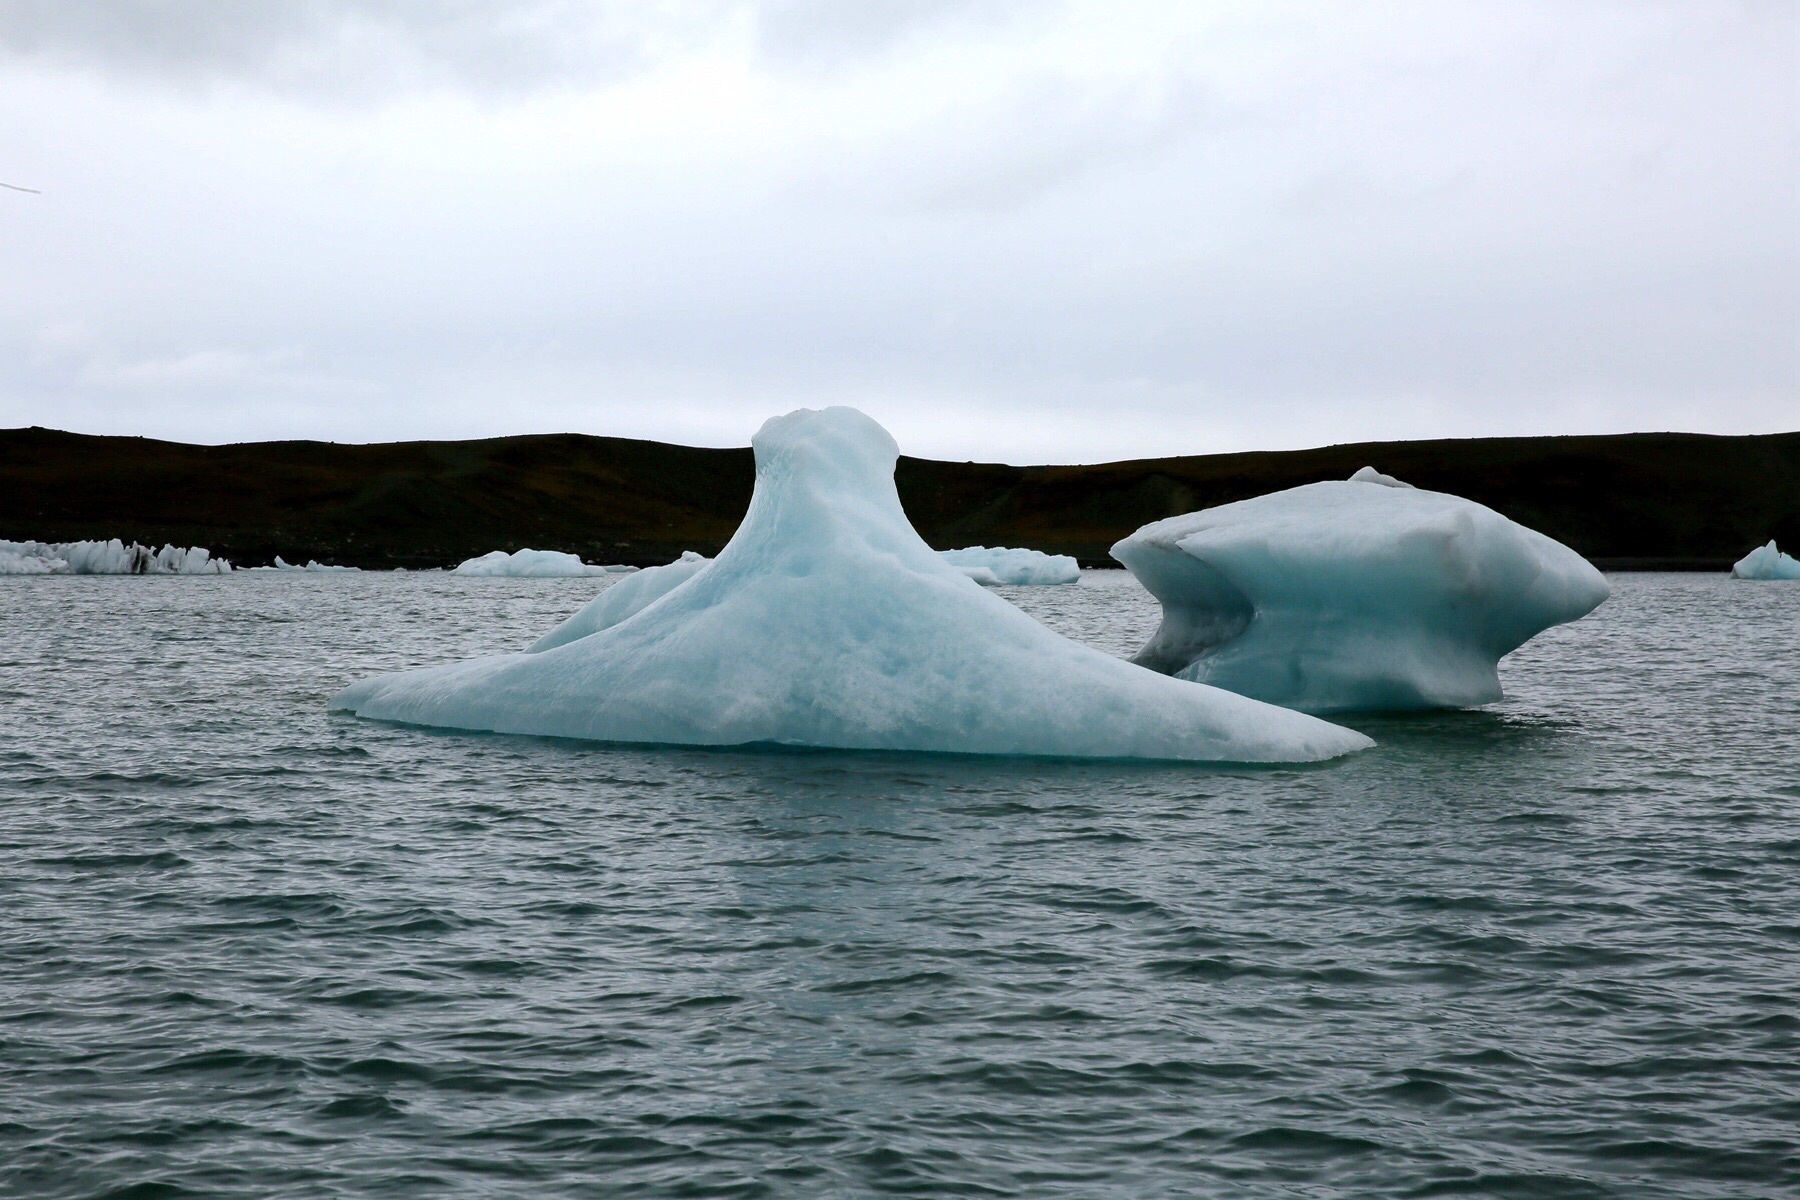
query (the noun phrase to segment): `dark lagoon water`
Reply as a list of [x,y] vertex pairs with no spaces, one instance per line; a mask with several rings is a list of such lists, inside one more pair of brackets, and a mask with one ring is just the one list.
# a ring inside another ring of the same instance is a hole
[[[228,578],[0,579],[0,1195],[26,1197],[1269,1196],[1794,1197],[1800,1185],[1800,586],[1626,574],[1595,616],[1541,637],[1507,662],[1508,701],[1482,711],[1352,721],[1382,744],[1337,765],[1256,770],[875,754],[650,749],[413,730],[327,714],[326,697],[364,673],[523,646],[593,594],[596,582],[242,574]],[[1007,592],[1053,627],[1128,652],[1154,622],[1154,607],[1124,576],[1104,573],[1071,588]]]

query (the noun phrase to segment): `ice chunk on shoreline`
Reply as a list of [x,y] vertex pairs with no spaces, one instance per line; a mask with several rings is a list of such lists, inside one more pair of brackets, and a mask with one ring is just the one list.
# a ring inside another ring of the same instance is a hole
[[1001,598],[980,588],[929,548],[908,524],[894,486],[897,445],[881,426],[851,408],[799,411],[769,420],[755,436],[756,486],[744,521],[716,560],[619,623],[536,653],[510,654],[366,679],[337,694],[330,706],[366,717],[434,726],[618,741],[710,745],[769,743],[821,747],[1213,761],[1309,761],[1369,747],[1366,737],[1309,716],[1155,674],[1059,636]]
[[0,540],[0,574],[209,575],[228,573],[233,569],[229,560],[213,557],[207,548],[164,545],[159,551],[137,543],[126,544],[117,538],[106,541],[85,541],[65,543],[20,542]]
[[1601,574],[1574,551],[1477,503],[1449,495],[1365,479],[1313,484],[1148,524],[1114,546],[1112,552],[1163,605],[1163,623],[1134,660],[1151,668],[1305,711],[1384,710],[1469,706],[1502,699],[1497,661],[1545,628],[1580,618],[1605,600],[1611,590]]
[[1735,563],[1731,571],[1732,576],[1742,579],[1763,581],[1780,580],[1800,580],[1800,560],[1778,550],[1775,540],[1771,539],[1767,544],[1756,548]]
[[1073,556],[1048,554],[1030,549],[975,546],[938,552],[941,557],[976,582],[986,586],[1019,585],[1061,585],[1079,582],[1079,564]]
[[585,564],[577,555],[558,551],[540,551],[527,548],[510,554],[503,551],[493,551],[479,557],[465,560],[453,569],[451,573],[464,576],[525,578],[554,578],[599,576],[630,572],[632,568],[620,566],[601,566]]
[[685,551],[677,561],[639,571],[608,588],[587,605],[528,648],[527,653],[538,653],[616,625],[657,600],[691,578],[712,561],[693,551]]

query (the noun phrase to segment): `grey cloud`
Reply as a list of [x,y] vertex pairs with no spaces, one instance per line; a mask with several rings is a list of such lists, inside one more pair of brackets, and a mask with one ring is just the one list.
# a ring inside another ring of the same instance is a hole
[[985,111],[959,113],[936,127],[916,132],[891,153],[912,177],[902,192],[925,209],[970,209],[1003,214],[1082,178],[1149,160],[1208,127],[1217,127],[1215,109],[1205,88],[1192,78],[1178,76],[1104,90],[1054,77],[1037,78]]
[[1050,18],[1059,6],[1054,0],[852,0],[766,0],[754,6],[759,55],[775,67],[832,68],[882,53],[919,39],[946,33],[992,33],[1027,17],[1039,21]]
[[604,82],[635,70],[673,45],[684,48],[704,39],[728,5],[721,0],[693,0],[632,12],[569,0],[146,0],[11,0],[0,8],[0,50],[23,58],[191,86],[231,82],[337,102],[377,99],[426,86],[522,93],[548,86]]
[[945,31],[992,32],[1027,12],[1043,21],[1055,6],[1014,0],[670,0],[655,4],[591,3],[580,0],[80,0],[10,0],[0,8],[0,53],[190,86],[230,82],[337,103],[377,100],[423,88],[450,88],[507,95],[560,86],[601,86],[657,62],[703,47],[739,21],[753,29],[759,58],[774,70],[832,69]]

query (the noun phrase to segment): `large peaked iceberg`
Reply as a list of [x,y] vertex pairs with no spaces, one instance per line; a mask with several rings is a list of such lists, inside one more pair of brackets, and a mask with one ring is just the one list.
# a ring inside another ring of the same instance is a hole
[[1497,661],[1546,628],[1580,618],[1608,598],[1605,577],[1574,551],[1475,502],[1410,486],[1366,467],[1348,481],[1311,484],[1148,524],[1112,547],[1112,552],[1164,606],[1162,624],[1134,661],[1164,672],[1306,711],[1391,710],[1475,705],[1502,699]]
[[344,689],[331,704],[365,717],[436,726],[619,741],[716,745],[772,743],[825,747],[1218,761],[1303,761],[1329,758],[1369,746],[1367,737],[1312,717],[1163,676],[1067,640],[970,580],[920,540],[904,515],[892,480],[898,448],[884,429],[853,408],[793,412],[766,422],[755,438],[756,482],[749,510],[731,541],[715,560],[615,624],[544,649],[377,677]]

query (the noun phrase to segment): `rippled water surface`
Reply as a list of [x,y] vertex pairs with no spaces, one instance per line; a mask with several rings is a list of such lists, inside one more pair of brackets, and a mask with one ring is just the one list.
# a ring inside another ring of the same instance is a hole
[[[325,698],[361,674],[524,646],[591,595],[597,582],[240,574],[224,578],[7,578],[0,594],[0,1195],[34,1197],[1261,1196],[1776,1197],[1800,1193],[1800,586],[1626,574],[1596,615],[1541,637],[1506,663],[1507,702],[1480,711],[1355,721],[1380,747],[1332,766],[1254,770],[873,754],[657,749],[409,730],[326,713]],[[1154,623],[1154,605],[1120,573],[1005,594],[1053,626],[1115,652],[1130,652]]]

